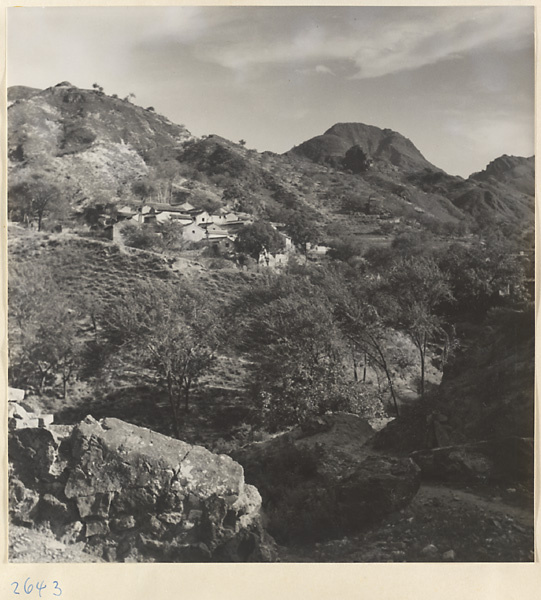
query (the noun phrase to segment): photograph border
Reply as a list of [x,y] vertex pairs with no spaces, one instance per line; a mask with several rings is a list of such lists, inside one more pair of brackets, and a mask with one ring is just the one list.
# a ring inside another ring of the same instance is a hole
[[[393,600],[435,598],[459,600],[528,600],[537,598],[541,587],[541,566],[539,559],[539,417],[536,382],[536,407],[535,430],[536,447],[535,526],[535,563],[481,563],[429,564],[407,563],[381,564],[354,563],[342,564],[214,564],[65,564],[61,563],[15,564],[7,562],[7,331],[7,244],[6,240],[7,220],[7,147],[6,54],[5,35],[1,50],[1,71],[2,93],[0,97],[2,148],[0,157],[2,208],[1,270],[2,276],[2,319],[0,324],[2,423],[2,457],[4,468],[1,499],[2,516],[0,524],[3,543],[0,547],[0,598],[14,598],[12,582],[37,581],[51,582],[51,586],[41,597],[52,598],[52,582],[56,580],[65,600],[100,600],[195,599],[199,600],[261,598],[322,598]],[[372,3],[330,2],[160,2],[156,1],[70,2],[55,1],[39,2],[0,0],[0,31],[6,33],[6,9],[15,6],[170,6],[186,4],[197,6],[207,5],[226,6],[237,4],[249,6],[327,5],[342,6],[368,6]],[[487,4],[494,6],[536,6],[536,40],[539,32],[539,0],[535,2],[478,2],[439,3],[418,1],[415,6],[477,6]],[[538,183],[536,181],[536,248],[539,241]],[[540,332],[538,313],[539,282],[536,276],[536,335]],[[407,2],[383,2],[382,6],[408,6]],[[541,65],[536,60],[536,82],[540,81]],[[39,597],[35,591],[21,595],[32,599]],[[536,137],[536,173],[539,166],[538,150]],[[536,116],[539,103],[539,94],[536,86]],[[539,369],[539,358],[536,351],[536,374]],[[538,271],[538,259],[536,251],[536,275]]]

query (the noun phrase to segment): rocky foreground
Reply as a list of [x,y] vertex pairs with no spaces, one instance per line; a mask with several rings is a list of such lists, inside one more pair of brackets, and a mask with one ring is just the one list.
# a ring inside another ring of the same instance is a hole
[[240,562],[251,561],[316,562],[533,561],[533,492],[531,482],[532,439],[511,437],[492,443],[482,442],[412,453],[408,456],[390,456],[376,449],[378,435],[362,417],[335,412],[266,441],[250,444],[234,453],[234,459],[109,417],[98,421],[89,416],[77,425],[54,425],[16,428],[10,432],[10,560],[16,562]]
[[84,542],[84,550],[109,561],[269,561],[275,558],[274,543],[261,526],[261,498],[256,488],[245,483],[242,467],[225,455],[216,455],[206,450],[115,419],[104,419],[100,422],[89,416],[76,426],[51,426],[47,429],[30,428],[17,430],[10,435],[10,512],[13,523],[42,528],[66,544]]
[[[367,422],[353,415],[342,414],[313,422],[311,431],[297,430],[266,443],[249,446],[238,455],[241,464],[226,456],[109,417],[98,422],[90,416],[76,425],[49,425],[45,427],[24,427],[11,430],[9,443],[10,471],[11,560],[36,560],[34,546],[42,549],[41,561],[62,560],[62,544],[66,545],[65,556],[71,560],[140,561],[275,561],[278,557],[276,544],[263,525],[282,542],[292,539],[327,539],[359,529],[409,504],[419,488],[420,470],[410,458],[392,458],[370,454],[363,446],[374,434]],[[266,496],[264,516],[259,490],[245,482],[244,464],[248,478],[259,485]]]

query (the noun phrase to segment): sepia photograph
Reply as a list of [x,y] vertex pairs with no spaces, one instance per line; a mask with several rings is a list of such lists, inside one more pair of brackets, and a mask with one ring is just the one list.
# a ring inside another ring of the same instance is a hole
[[[18,563],[534,563],[535,181],[535,7],[515,6],[239,6],[11,7],[7,9],[7,140],[8,382],[8,562]],[[46,598],[59,595],[51,580]]]

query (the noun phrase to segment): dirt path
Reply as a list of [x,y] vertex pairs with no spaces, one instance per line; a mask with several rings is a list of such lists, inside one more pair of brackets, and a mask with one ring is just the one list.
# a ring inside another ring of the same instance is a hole
[[281,548],[281,561],[286,562],[525,562],[534,560],[533,531],[533,502],[529,508],[530,497],[522,491],[494,490],[468,490],[433,484],[423,484],[411,505],[362,533],[320,543]]
[[[506,502],[500,497],[492,498],[486,497],[459,489],[453,489],[441,486],[428,484],[422,485],[422,493],[425,498],[440,498],[447,501],[451,495],[453,500],[468,504],[474,505],[487,512],[494,512],[504,517],[508,517],[525,527],[530,527],[533,523],[533,511],[522,506],[514,506]],[[507,492],[508,495],[513,492]]]

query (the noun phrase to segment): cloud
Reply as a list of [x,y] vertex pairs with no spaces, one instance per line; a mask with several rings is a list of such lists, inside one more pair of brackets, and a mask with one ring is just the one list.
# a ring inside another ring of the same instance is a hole
[[315,68],[315,72],[325,74],[329,74],[334,75],[334,72],[328,67],[324,65],[318,64]]
[[529,7],[407,8],[355,8],[326,10],[317,7],[310,9],[245,9],[236,13],[237,19],[231,19],[225,28],[208,22],[207,29],[203,24],[213,11],[198,12],[196,20],[200,34],[199,43],[193,46],[194,56],[203,61],[215,63],[227,69],[247,71],[274,65],[315,63],[317,72],[324,72],[324,64],[330,61],[351,61],[357,69],[352,78],[367,79],[410,70],[466,55],[477,50],[492,47],[502,49],[533,43],[533,10]]

